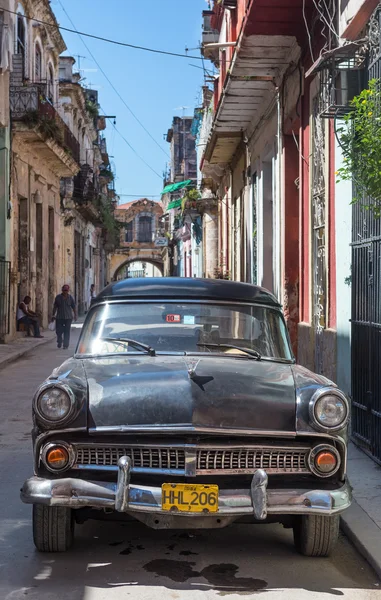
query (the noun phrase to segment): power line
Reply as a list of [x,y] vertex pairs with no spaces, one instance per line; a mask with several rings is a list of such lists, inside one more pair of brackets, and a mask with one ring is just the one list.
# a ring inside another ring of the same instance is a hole
[[162,180],[162,175],[161,175],[152,167],[146,162],[144,158],[140,156],[127,139],[117,128],[113,123],[113,126],[115,130],[125,142],[138,158],[155,174]]
[[[161,175],[152,167],[146,162],[144,158],[139,155],[139,154],[123,134],[119,131],[114,123],[112,123],[112,125],[114,129],[120,136],[125,142],[132,151],[148,168],[162,180],[162,175]],[[106,114],[102,107],[100,105],[100,110],[105,114]]]
[[[87,33],[61,26],[57,24],[53,24],[30,17],[25,16],[26,19],[35,21],[37,23],[50,27],[56,28],[60,30],[76,34],[82,36],[87,37],[112,44],[153,53],[190,59],[201,60],[201,57],[178,53],[160,50],[131,44]],[[8,13],[16,15],[19,13],[5,8],[0,9]]]
[[[81,34],[78,32],[80,38],[86,49],[101,72],[111,87],[117,95],[127,109],[133,117],[143,129],[151,139],[169,159],[170,157],[169,155],[162,147],[147,129],[135,114],[118,91],[98,62],[86,43],[83,39]],[[71,18],[62,4],[61,0],[58,0],[59,4],[76,31],[77,31],[76,27]]]

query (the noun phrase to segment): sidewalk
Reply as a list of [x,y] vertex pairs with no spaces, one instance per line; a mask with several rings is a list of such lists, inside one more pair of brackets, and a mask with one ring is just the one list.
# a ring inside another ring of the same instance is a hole
[[348,471],[350,482],[353,487],[354,500],[352,506],[342,515],[342,529],[358,550],[372,566],[381,579],[381,466],[378,465],[351,443],[349,448]]
[[0,370],[4,368],[8,364],[23,356],[38,346],[43,345],[52,341],[55,340],[55,333],[47,329],[42,331],[43,339],[39,339],[32,337],[19,337],[7,344],[0,344]]

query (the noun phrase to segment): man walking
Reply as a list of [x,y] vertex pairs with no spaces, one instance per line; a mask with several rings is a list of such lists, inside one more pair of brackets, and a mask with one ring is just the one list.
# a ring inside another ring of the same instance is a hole
[[62,348],[62,340],[63,342],[63,348],[67,350],[70,340],[70,329],[74,315],[74,320],[77,320],[77,315],[75,303],[73,298],[69,293],[70,289],[68,284],[62,287],[62,293],[56,296],[53,307],[53,320],[56,320],[57,347]]

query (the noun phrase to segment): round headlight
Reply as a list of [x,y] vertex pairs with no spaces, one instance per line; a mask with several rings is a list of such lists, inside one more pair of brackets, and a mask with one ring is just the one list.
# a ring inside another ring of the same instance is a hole
[[344,395],[340,391],[324,390],[319,390],[313,397],[310,404],[310,416],[313,422],[320,428],[331,431],[339,429],[343,427],[347,421],[349,413],[348,403]]
[[49,386],[41,392],[37,397],[35,405],[36,412],[40,419],[49,423],[50,424],[59,424],[67,420],[67,419],[74,409],[74,396],[70,389],[62,386]]

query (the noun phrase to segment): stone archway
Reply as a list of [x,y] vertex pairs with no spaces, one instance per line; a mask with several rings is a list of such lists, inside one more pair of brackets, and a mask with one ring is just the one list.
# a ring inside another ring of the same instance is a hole
[[127,265],[131,264],[135,262],[141,262],[148,263],[158,268],[161,274],[162,277],[163,275],[163,269],[164,271],[163,263],[158,262],[153,260],[139,259],[128,259],[119,266],[115,271],[112,279],[114,280],[114,281],[118,279],[118,275],[119,275],[121,271],[127,267]]
[[164,266],[162,257],[160,251],[148,254],[142,251],[138,252],[130,252],[128,255],[119,253],[113,254],[110,258],[110,267],[109,271],[110,277],[110,281],[116,281],[121,271],[126,268],[127,265],[136,262],[141,262],[148,263],[158,268],[162,277],[164,273]]

